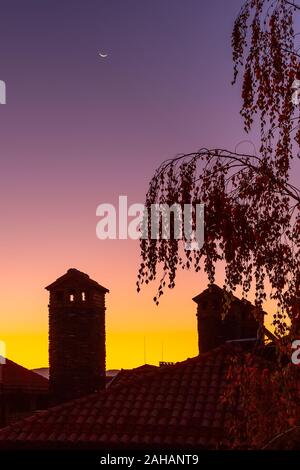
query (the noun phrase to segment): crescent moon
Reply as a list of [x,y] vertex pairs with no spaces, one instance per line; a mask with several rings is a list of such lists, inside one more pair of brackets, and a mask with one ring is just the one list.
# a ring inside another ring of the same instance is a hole
[[105,58],[108,57],[108,54],[104,54],[100,52],[98,53],[101,58]]

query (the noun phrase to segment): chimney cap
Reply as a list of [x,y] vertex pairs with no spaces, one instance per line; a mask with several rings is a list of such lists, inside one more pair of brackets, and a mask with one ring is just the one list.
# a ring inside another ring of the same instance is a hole
[[[233,294],[229,292],[215,284],[209,284],[207,288],[202,292],[196,296],[192,298],[193,301],[198,304],[203,300],[206,300],[208,297],[215,296],[223,297],[226,293],[232,296],[232,301],[247,306],[252,309],[254,306],[250,301],[244,298],[241,299],[237,297]],[[263,314],[266,315],[266,312],[262,311]]]
[[191,299],[198,304],[203,299],[206,297],[212,295],[210,294],[219,295],[224,295],[225,291],[222,288],[215,284],[209,284],[208,287],[199,294]]
[[65,284],[69,285],[72,283],[77,284],[81,287],[91,287],[105,293],[109,293],[109,290],[95,281],[90,278],[89,275],[74,268],[70,268],[65,274],[61,276],[52,283],[45,288],[45,289],[49,291],[53,290],[57,288],[62,288]]

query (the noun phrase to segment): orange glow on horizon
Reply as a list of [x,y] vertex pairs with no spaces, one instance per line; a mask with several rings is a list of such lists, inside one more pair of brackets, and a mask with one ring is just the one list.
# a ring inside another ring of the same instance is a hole
[[[107,263],[103,263],[101,270],[93,263],[95,269],[89,269],[83,265],[70,262],[65,267],[58,269],[54,265],[35,270],[29,273],[23,266],[19,267],[18,277],[25,280],[18,283],[15,272],[3,279],[6,295],[0,299],[1,309],[7,313],[2,318],[0,339],[6,342],[7,357],[12,360],[29,368],[48,367],[48,294],[43,288],[61,275],[70,267],[77,267],[111,290],[106,296],[106,333],[107,341],[106,364],[108,369],[132,368],[147,363],[157,365],[162,360],[174,362],[180,361],[198,354],[196,311],[196,305],[191,299],[207,287],[207,282],[203,273],[179,272],[175,289],[166,291],[158,307],[154,304],[152,299],[155,294],[155,286],[153,285],[145,289],[138,295],[135,290],[135,278],[138,261],[137,253],[132,253],[132,257],[137,263],[128,264],[126,258],[119,257],[118,268],[118,277],[115,276],[113,263],[108,262],[110,252],[106,253]],[[269,301],[266,306],[267,312],[272,312],[274,305]],[[118,259],[120,244],[116,243],[116,249],[114,259]],[[270,317],[265,323],[270,328]],[[103,269],[106,264],[110,269]]]

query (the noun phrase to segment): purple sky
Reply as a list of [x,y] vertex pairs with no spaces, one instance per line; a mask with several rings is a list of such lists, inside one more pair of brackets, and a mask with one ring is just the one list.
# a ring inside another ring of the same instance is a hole
[[[108,327],[110,332],[131,330],[133,324],[138,331],[170,331],[174,321],[178,330],[195,331],[195,308],[190,298],[206,286],[204,277],[184,277],[175,293],[169,294],[158,309],[150,303],[156,286],[147,294],[136,295],[135,284],[139,258],[138,242],[127,241],[101,242],[95,237],[96,207],[102,202],[114,203],[122,193],[129,196],[129,203],[143,202],[149,180],[157,166],[165,159],[182,152],[194,151],[202,147],[222,147],[234,150],[237,143],[245,138],[239,113],[240,103],[240,87],[232,87],[231,32],[234,19],[243,0],[106,0],[3,0],[1,4],[0,27],[0,79],[7,83],[7,104],[0,107],[1,169],[0,176],[2,229],[0,233],[1,253],[1,327],[11,352],[9,356],[33,365],[44,365],[47,346],[45,339],[40,362],[34,359],[39,347],[32,346],[32,354],[15,354],[17,344],[26,343],[26,335],[35,333],[47,336],[47,295],[42,289],[71,266],[82,269],[110,289]],[[115,346],[111,344],[111,354],[115,359],[113,366],[122,365]],[[196,341],[190,350],[187,344],[187,354],[196,352]],[[177,306],[175,321],[172,315],[172,304]],[[102,60],[98,55],[100,50],[109,56]],[[185,299],[179,295],[184,285]],[[182,306],[186,315],[179,314]]]

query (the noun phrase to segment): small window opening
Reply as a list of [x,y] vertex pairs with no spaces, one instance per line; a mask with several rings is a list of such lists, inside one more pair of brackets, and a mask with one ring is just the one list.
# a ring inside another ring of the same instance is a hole
[[81,296],[82,301],[86,301],[86,294],[87,293],[83,292],[82,291]]
[[75,298],[74,294],[70,294],[69,300],[71,301],[69,302],[74,302]]

